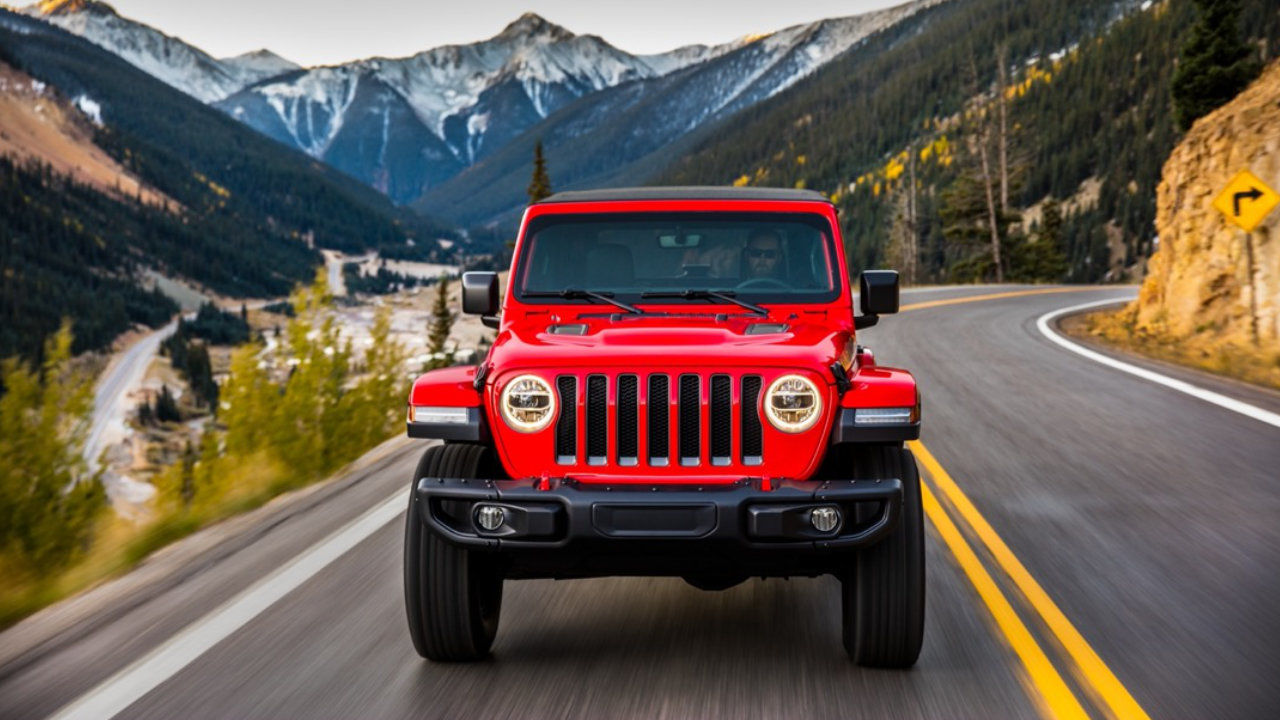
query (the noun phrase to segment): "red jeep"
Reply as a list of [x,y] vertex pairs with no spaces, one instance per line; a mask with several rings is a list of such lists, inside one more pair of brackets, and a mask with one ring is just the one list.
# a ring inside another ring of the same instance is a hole
[[405,595],[411,639],[420,655],[443,662],[486,657],[497,630],[504,579],[677,575],[702,590],[724,590],[750,577],[838,577],[842,583],[844,646],[859,665],[909,668],[922,644],[925,581],[922,509],[916,463],[902,442],[919,437],[921,400],[909,372],[877,366],[854,332],[899,309],[897,272],[863,272],[857,317],[835,208],[818,192],[750,188],[644,188],[560,193],[529,207],[523,216],[505,300],[500,304],[497,274],[471,271],[463,276],[463,309],[499,331],[489,354],[478,367],[454,367],[425,373],[414,384],[409,402],[408,435],[445,441],[425,450],[412,481],[405,537]]

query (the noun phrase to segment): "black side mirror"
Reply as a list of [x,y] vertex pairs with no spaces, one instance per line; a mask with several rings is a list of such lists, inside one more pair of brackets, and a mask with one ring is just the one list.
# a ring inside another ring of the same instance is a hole
[[855,328],[869,327],[876,324],[879,315],[896,313],[899,309],[899,277],[897,272],[892,270],[867,270],[860,275],[860,304],[863,315],[855,319]]
[[462,276],[462,308],[464,313],[486,316],[493,316],[497,314],[499,309],[499,302],[498,279],[497,273],[489,271],[466,272]]

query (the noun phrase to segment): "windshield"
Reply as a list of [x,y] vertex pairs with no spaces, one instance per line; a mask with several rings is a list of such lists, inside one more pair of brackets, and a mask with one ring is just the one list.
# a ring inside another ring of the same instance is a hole
[[516,295],[520,298],[551,298],[555,302],[582,301],[582,290],[629,302],[724,302],[723,294],[751,302],[813,303],[834,301],[840,290],[830,225],[822,215],[807,213],[690,212],[662,213],[543,215],[530,222],[519,265]]

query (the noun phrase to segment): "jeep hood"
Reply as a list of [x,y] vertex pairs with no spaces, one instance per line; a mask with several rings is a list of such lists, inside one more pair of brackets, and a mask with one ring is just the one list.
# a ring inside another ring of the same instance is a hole
[[497,371],[535,367],[630,366],[747,367],[801,367],[823,371],[839,358],[851,338],[852,327],[832,325],[826,312],[793,313],[762,318],[751,314],[675,314],[668,316],[601,315],[597,312],[564,318],[550,313],[534,313],[499,336],[490,359]]

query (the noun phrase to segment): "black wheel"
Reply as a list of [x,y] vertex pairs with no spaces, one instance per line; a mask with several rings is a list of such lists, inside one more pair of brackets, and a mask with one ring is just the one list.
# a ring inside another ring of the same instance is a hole
[[[466,549],[453,544],[440,537],[425,524],[417,495],[411,487],[405,534],[404,575],[406,609],[411,639],[418,655],[436,661],[472,661],[486,657],[496,634],[500,615],[503,579],[501,567],[495,555]],[[417,467],[413,482],[422,477],[474,478],[479,477],[500,477],[492,452],[485,446],[459,443],[434,446],[427,449]]]
[[853,451],[856,478],[901,478],[904,491],[902,511],[896,528],[886,537],[859,552],[855,566],[847,572],[842,583],[843,641],[849,655],[858,665],[883,668],[908,668],[915,664],[922,646],[925,609],[924,525],[918,473],[914,457],[909,450],[894,446],[867,446]]

